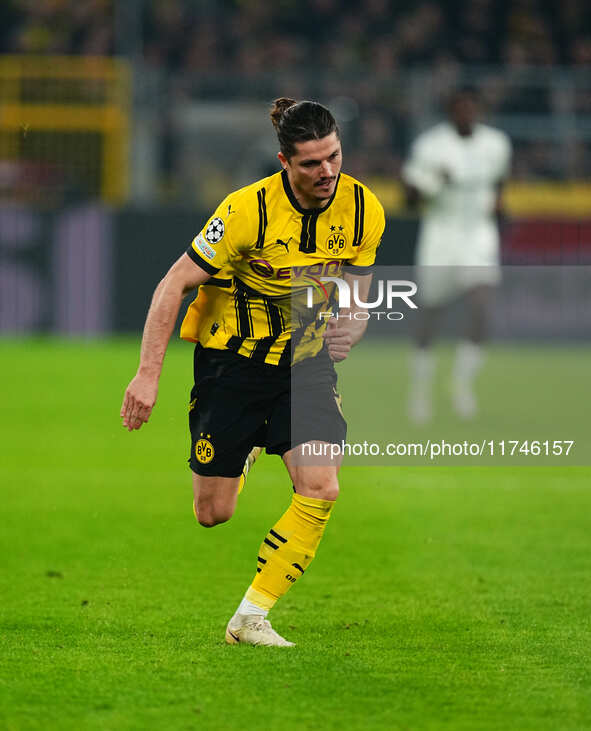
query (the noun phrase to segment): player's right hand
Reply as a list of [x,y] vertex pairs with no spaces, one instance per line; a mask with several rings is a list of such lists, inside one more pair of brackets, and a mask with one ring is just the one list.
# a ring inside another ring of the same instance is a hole
[[138,374],[132,380],[126,389],[120,412],[124,427],[130,431],[139,429],[143,424],[147,422],[157,399],[158,385],[154,380]]
[[340,321],[340,326],[335,319],[329,319],[323,337],[326,343],[329,355],[333,362],[339,362],[345,359],[348,355],[351,349],[353,341],[352,334],[344,319]]

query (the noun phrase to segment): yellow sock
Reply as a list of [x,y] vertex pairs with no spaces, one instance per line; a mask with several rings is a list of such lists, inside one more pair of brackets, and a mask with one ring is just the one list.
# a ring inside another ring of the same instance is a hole
[[275,603],[305,571],[314,557],[335,501],[330,501],[307,497],[294,493],[290,507],[268,533],[259,551],[257,573],[245,596],[246,600],[268,611]]

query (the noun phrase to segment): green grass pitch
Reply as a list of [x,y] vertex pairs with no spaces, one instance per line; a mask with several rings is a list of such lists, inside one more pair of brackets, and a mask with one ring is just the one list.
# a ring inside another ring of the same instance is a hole
[[[51,341],[3,342],[0,558],[0,728],[5,729],[456,729],[591,729],[591,588],[591,470],[585,467],[349,467],[342,470],[342,494],[313,567],[272,612],[275,627],[298,644],[293,650],[225,646],[224,626],[253,575],[259,542],[290,500],[290,485],[278,458],[263,457],[253,470],[232,522],[208,531],[196,525],[192,515],[187,452],[186,407],[192,360],[188,344],[174,344],[167,357],[157,408],[148,427],[130,435],[119,426],[118,412],[123,390],[137,363],[137,342],[63,343]],[[406,363],[394,353],[391,368],[402,377]]]

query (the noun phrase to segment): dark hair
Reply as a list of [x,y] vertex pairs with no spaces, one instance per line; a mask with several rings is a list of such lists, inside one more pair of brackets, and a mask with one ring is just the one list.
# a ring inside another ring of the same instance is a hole
[[270,112],[270,116],[278,137],[281,151],[288,160],[296,152],[295,143],[315,139],[321,139],[335,132],[339,137],[339,131],[335,119],[329,110],[318,102],[304,101],[297,102],[289,97],[276,99]]

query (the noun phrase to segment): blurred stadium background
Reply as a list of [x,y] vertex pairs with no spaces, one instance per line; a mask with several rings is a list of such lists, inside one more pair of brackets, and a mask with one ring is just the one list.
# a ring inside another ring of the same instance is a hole
[[[487,423],[449,424],[438,407],[434,426],[447,438],[582,439],[574,464],[590,464],[587,394],[591,327],[591,52],[591,6],[579,0],[364,0],[0,0],[0,349],[5,367],[0,478],[3,514],[0,539],[0,728],[23,730],[256,729],[269,720],[284,729],[590,729],[591,559],[589,470],[523,457],[522,466],[432,467],[348,467],[340,475],[344,494],[313,571],[276,610],[277,625],[299,644],[293,656],[265,654],[222,646],[224,625],[254,570],[254,549],[292,491],[279,460],[262,456],[233,520],[213,533],[195,527],[186,461],[187,438],[184,408],[192,365],[189,345],[169,348],[155,417],[139,435],[126,434],[117,420],[121,396],[137,362],[138,341],[153,288],[171,262],[185,249],[217,202],[232,189],[276,169],[276,141],[266,110],[276,96],[318,99],[335,111],[343,133],[344,168],[378,192],[389,217],[378,263],[410,265],[417,227],[416,214],[405,210],[398,174],[412,138],[440,116],[442,99],[456,84],[468,82],[482,89],[487,119],[511,135],[515,152],[503,234],[504,296],[495,309],[495,336],[479,396]],[[407,381],[405,342],[398,352],[376,340],[346,361],[339,373],[354,439],[406,440],[417,436],[400,419]],[[450,369],[452,349],[442,344],[443,366]],[[449,401],[441,379],[437,407]]]
[[254,0],[4,0],[0,7],[0,331],[5,334],[50,333],[89,335],[140,330],[154,284],[171,261],[184,249],[211,210],[228,191],[276,169],[276,142],[265,109],[277,95],[319,99],[336,112],[343,134],[346,170],[371,185],[384,201],[389,221],[379,261],[382,265],[411,263],[417,220],[404,209],[398,172],[412,138],[439,117],[442,98],[458,83],[472,83],[482,91],[487,120],[509,133],[514,145],[513,173],[506,200],[510,221],[503,234],[505,264],[584,264],[591,256],[591,9],[579,0],[556,3],[539,0],[456,0],[418,3],[369,0],[363,4],[325,0],[265,2]]

